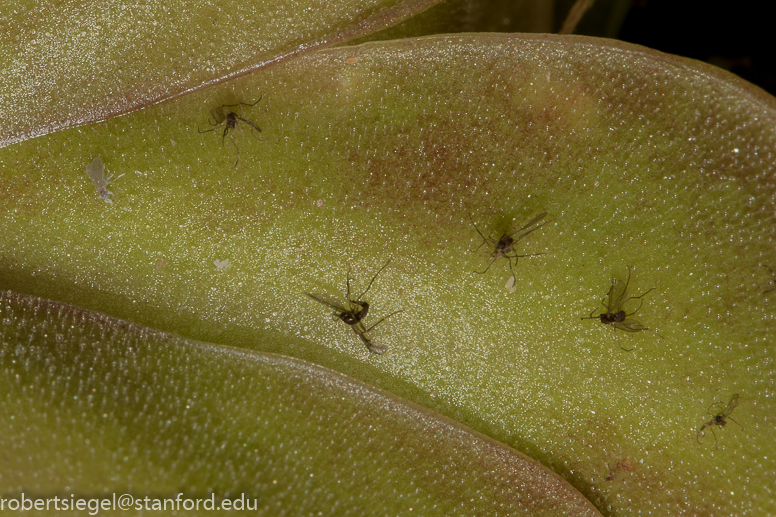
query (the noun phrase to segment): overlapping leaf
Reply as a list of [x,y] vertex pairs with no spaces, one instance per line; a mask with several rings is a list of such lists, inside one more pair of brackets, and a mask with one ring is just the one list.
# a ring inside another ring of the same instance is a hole
[[[631,47],[582,38],[463,36],[429,38],[322,51],[128,117],[27,142],[0,152],[6,207],[0,269],[1,286],[75,303],[194,338],[305,358],[368,381],[443,413],[542,461],[570,481],[601,510],[614,515],[641,510],[700,513],[710,504],[725,514],[774,511],[769,472],[773,472],[773,368],[768,345],[774,338],[774,303],[766,291],[774,267],[774,99],[713,68]],[[349,267],[358,293],[390,255],[394,259],[369,292],[370,319],[404,308],[370,336],[389,348],[385,356],[370,355],[350,329],[302,294],[307,291],[342,297]],[[519,254],[545,254],[518,260],[514,294],[505,289],[510,274],[504,261],[478,276],[489,256],[470,253],[481,242],[468,217],[495,238],[546,211],[554,222],[520,241]],[[652,330],[623,336],[594,320],[581,321],[605,298],[613,277],[624,280],[630,265],[633,293],[647,292],[637,319]],[[242,113],[262,128],[261,142],[238,125],[233,135],[241,160],[228,136],[222,147],[220,131],[206,134],[209,110],[225,103],[252,102],[263,94],[262,102]],[[695,440],[710,404],[740,393],[736,419],[744,426],[719,429],[718,444]],[[98,156],[116,174],[114,205],[104,203],[86,176],[84,167]]]

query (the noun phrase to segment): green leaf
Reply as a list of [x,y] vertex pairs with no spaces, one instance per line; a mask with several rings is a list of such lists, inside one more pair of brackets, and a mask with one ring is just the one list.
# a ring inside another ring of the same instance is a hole
[[305,2],[283,0],[255,1],[220,0],[206,3],[183,0],[162,3],[103,0],[86,5],[72,0],[43,6],[31,1],[17,2],[0,15],[0,116],[4,121],[0,134],[0,147],[65,128],[102,120],[134,111],[249,72],[318,47],[340,42],[388,27],[428,8],[439,0],[364,0]]
[[[771,267],[775,269],[774,232],[776,102],[763,92],[713,67],[610,41],[581,38],[483,35],[427,38],[320,51],[153,108],[94,126],[57,133],[0,151],[4,205],[0,286],[76,304],[200,340],[294,356],[343,372],[426,406],[530,455],[566,478],[605,514],[703,512],[711,506],[723,514],[776,512],[771,473],[776,469],[772,350],[775,333]],[[370,354],[352,330],[304,292],[343,297],[349,267],[358,294],[390,256],[393,260],[369,290],[367,326],[395,310],[404,309],[372,331],[369,338],[388,349],[384,356]],[[610,290],[612,277],[624,282],[630,269],[629,295],[647,293],[634,319],[651,330],[628,333],[586,319]],[[505,288],[512,273],[501,258],[483,275],[489,253],[471,222],[494,239],[546,211],[551,222],[517,243],[517,254],[545,254],[518,259],[514,293]],[[241,113],[262,128],[259,142],[243,124],[222,141],[222,126],[207,134],[209,110],[234,101],[253,102],[262,94],[261,102]],[[84,169],[97,156],[117,175],[112,206],[102,202]],[[740,396],[733,423],[695,440],[713,402],[727,403],[734,393]]]
[[365,509],[376,515],[601,515],[572,486],[534,460],[434,413],[328,369],[296,359],[185,340],[96,313],[34,298],[7,293],[0,294],[0,356],[2,393],[0,447],[5,455],[0,468],[4,498],[38,494],[112,499],[113,493],[172,500],[181,492],[184,498],[248,499],[241,503],[270,515],[362,515]]

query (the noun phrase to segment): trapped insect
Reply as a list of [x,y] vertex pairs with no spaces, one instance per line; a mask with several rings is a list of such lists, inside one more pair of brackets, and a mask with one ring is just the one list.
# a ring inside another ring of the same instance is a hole
[[514,248],[519,241],[548,223],[549,221],[539,224],[548,214],[545,211],[534,218],[521,228],[508,234],[504,234],[497,240],[489,236],[484,235],[477,227],[470,213],[469,216],[471,222],[477,232],[483,240],[482,244],[474,251],[476,252],[486,244],[493,245],[493,250],[490,256],[491,260],[483,271],[473,271],[478,274],[485,274],[493,263],[500,258],[504,258],[508,260],[510,270],[514,278],[512,262],[513,258],[516,265],[519,258],[542,255],[545,253],[518,255]]
[[[109,175],[106,179],[105,174],[105,167],[100,157],[96,157],[91,163],[86,166],[86,172],[96,189],[101,199],[107,203],[112,204],[112,199],[109,197],[114,194],[107,188],[114,175]],[[122,174],[116,177],[116,180],[124,175]]]
[[[604,310],[598,315],[594,314],[602,309],[597,308],[592,311],[588,317],[584,317],[581,319],[599,319],[602,324],[613,326],[615,333],[617,329],[633,333],[650,329],[637,321],[631,318],[641,307],[643,302],[642,298],[655,288],[652,288],[638,296],[627,296],[627,291],[631,276],[631,271],[629,266],[628,268],[629,274],[624,286],[620,288],[617,280],[613,278],[607,297],[601,301]],[[625,305],[632,300],[639,300],[639,304],[632,312],[628,313],[625,309]],[[634,349],[626,349],[620,344],[621,348],[626,351],[631,351]]]
[[739,394],[734,394],[725,408],[721,411],[714,415],[709,412],[713,406],[725,404],[722,402],[716,402],[707,409],[707,413],[713,417],[710,421],[705,422],[695,437],[700,445],[700,438],[705,437],[705,428],[710,428],[715,438],[715,448],[718,449],[717,442],[717,438],[714,432],[714,426],[725,427],[728,419],[740,426],[743,430],[743,427],[730,416],[733,410],[737,407],[739,399]]
[[[237,152],[237,160],[234,166],[236,167],[239,161],[240,151],[230,130],[235,130],[239,122],[247,124],[251,129],[251,135],[258,139],[253,132],[255,130],[261,133],[261,128],[252,121],[243,117],[243,106],[254,107],[262,99],[261,95],[258,100],[252,104],[239,102],[235,104],[224,104],[217,108],[210,110],[211,115],[213,120],[209,123],[215,127],[205,130],[198,129],[199,133],[204,133],[211,132],[220,127],[224,126],[222,137],[222,146],[225,145],[225,139],[228,134]],[[238,111],[233,111],[234,107]]]
[[365,335],[391,316],[404,311],[398,310],[382,318],[374,324],[367,328],[363,321],[367,316],[370,306],[367,302],[362,300],[379,274],[386,268],[390,261],[389,259],[372,278],[365,290],[357,298],[352,298],[350,284],[350,267],[348,271],[346,284],[347,288],[345,302],[341,302],[337,299],[325,295],[306,293],[312,299],[334,309],[333,318],[341,320],[352,328],[356,334],[366,346],[369,351],[376,354],[382,354],[386,351],[386,347],[382,345],[376,345]]
[[607,464],[608,469],[609,467],[609,473],[605,479],[607,481],[613,481],[618,471],[627,472],[632,472],[634,469],[632,464],[628,458],[623,458],[622,460],[618,460],[612,468]]

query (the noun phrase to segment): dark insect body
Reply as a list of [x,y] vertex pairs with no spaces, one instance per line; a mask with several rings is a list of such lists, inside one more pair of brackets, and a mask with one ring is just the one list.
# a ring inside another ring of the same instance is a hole
[[477,232],[483,240],[482,244],[474,251],[476,252],[486,244],[490,244],[494,247],[490,256],[491,260],[483,271],[473,271],[479,275],[486,273],[493,263],[500,258],[506,258],[514,278],[514,272],[512,264],[513,258],[516,266],[519,258],[542,255],[545,253],[518,255],[514,248],[518,242],[533,232],[545,225],[551,221],[546,221],[541,224],[537,224],[548,215],[545,211],[534,218],[521,228],[509,234],[504,234],[497,240],[489,236],[484,235],[477,227],[472,218],[471,213],[469,216],[471,222]]
[[[627,296],[627,291],[631,275],[630,266],[628,278],[624,286],[621,290],[618,288],[616,279],[612,279],[612,283],[606,298],[600,302],[605,310],[598,315],[594,315],[600,308],[593,310],[588,317],[584,317],[581,319],[599,319],[602,324],[612,326],[615,332],[617,329],[631,333],[648,330],[650,329],[637,321],[631,318],[640,309],[643,302],[642,298],[655,288],[652,288],[638,296]],[[637,308],[629,313],[625,310],[624,306],[632,300],[639,300],[639,304]],[[620,342],[620,347],[626,351],[631,351],[635,349],[625,349]]]
[[739,394],[734,394],[725,408],[717,414],[712,414],[709,412],[713,406],[724,404],[723,402],[716,402],[707,409],[707,413],[713,418],[704,424],[698,432],[696,438],[700,445],[700,440],[705,434],[705,429],[710,428],[715,439],[715,448],[718,449],[717,438],[714,429],[715,426],[720,427],[725,427],[728,419],[740,426],[743,430],[743,427],[730,416],[733,410],[738,406]]
[[333,309],[334,309],[333,317],[342,321],[351,327],[370,352],[377,354],[383,354],[386,350],[385,345],[376,345],[365,335],[392,315],[402,312],[402,310],[396,311],[382,318],[374,324],[367,328],[363,321],[367,316],[370,306],[367,302],[362,301],[363,296],[368,292],[376,278],[387,266],[391,262],[388,260],[384,266],[374,275],[365,290],[355,299],[351,297],[350,278],[350,269],[348,270],[346,286],[347,286],[346,301],[343,303],[336,299],[328,296],[310,293],[305,293],[311,298]]
[[[247,119],[242,116],[242,110],[243,106],[254,107],[263,98],[260,96],[259,100],[251,104],[247,103],[225,104],[210,111],[213,120],[209,123],[214,127],[207,130],[202,130],[198,128],[199,133],[205,133],[215,131],[216,128],[224,126],[224,130],[222,136],[222,146],[225,145],[225,139],[228,134],[237,152],[237,160],[234,166],[236,167],[239,161],[240,151],[232,135],[238,124],[238,121],[247,124],[251,129],[251,134],[256,138],[253,132],[255,130],[261,133],[261,128],[251,120]],[[233,111],[234,107],[239,111]]]

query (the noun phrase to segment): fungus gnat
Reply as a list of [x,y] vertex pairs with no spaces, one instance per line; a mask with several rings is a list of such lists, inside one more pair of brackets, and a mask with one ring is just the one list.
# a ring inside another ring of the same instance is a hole
[[716,402],[707,409],[707,413],[713,417],[710,421],[705,422],[695,437],[700,445],[700,438],[705,437],[705,428],[710,428],[715,438],[715,448],[718,448],[716,435],[714,431],[714,426],[725,427],[728,419],[740,426],[743,430],[743,427],[730,416],[733,410],[738,406],[739,394],[734,394],[725,408],[721,411],[714,415],[709,412],[713,406],[724,404],[723,402]]
[[[581,319],[600,319],[601,323],[612,326],[615,332],[618,329],[632,333],[650,329],[637,321],[629,318],[633,315],[640,309],[643,302],[642,298],[655,288],[652,288],[638,296],[627,296],[627,291],[631,275],[630,267],[628,267],[629,273],[625,284],[620,290],[617,280],[613,278],[611,286],[606,298],[600,302],[605,310],[598,315],[594,315],[601,308],[596,308],[591,312],[589,317],[584,317]],[[625,310],[625,305],[632,300],[639,300],[639,304],[637,308],[629,313]],[[634,349],[625,349],[620,342],[620,347],[626,351],[631,351]]]
[[396,311],[384,317],[368,328],[363,321],[366,317],[370,307],[368,303],[362,300],[379,274],[391,263],[389,259],[384,266],[374,275],[365,290],[356,298],[352,298],[350,284],[351,279],[349,268],[346,281],[347,291],[344,303],[334,298],[325,295],[306,293],[312,299],[334,309],[333,318],[341,320],[352,328],[356,334],[366,346],[369,351],[376,354],[383,354],[386,350],[386,346],[373,344],[366,334],[392,315],[402,312],[402,310]]
[[[239,121],[248,125],[251,129],[251,134],[256,138],[253,132],[255,130],[261,133],[261,128],[252,121],[243,117],[242,110],[243,106],[253,107],[262,99],[261,95],[259,99],[252,104],[240,102],[236,104],[224,104],[217,108],[210,110],[211,115],[213,120],[209,123],[215,127],[205,130],[198,129],[199,133],[211,132],[220,127],[224,126],[222,137],[222,146],[225,145],[225,139],[228,134],[237,152],[237,159],[234,166],[236,167],[239,161],[240,151],[236,143],[230,130],[235,130]],[[232,111],[234,107],[239,111]]]
[[[96,189],[101,199],[107,203],[112,204],[112,199],[109,197],[114,194],[107,188],[114,175],[109,175],[106,179],[105,174],[105,167],[100,157],[96,157],[91,163],[86,166],[86,172]],[[124,175],[122,174],[116,177],[116,180]]]
[[473,271],[479,275],[486,273],[493,263],[500,258],[507,258],[513,277],[515,276],[512,264],[513,258],[516,265],[519,258],[542,255],[542,253],[518,255],[514,248],[517,243],[531,233],[537,230],[549,222],[548,220],[541,224],[537,224],[548,215],[545,211],[534,218],[521,228],[508,234],[504,234],[497,240],[491,237],[484,235],[477,227],[472,218],[471,213],[469,216],[471,222],[477,232],[483,240],[482,244],[474,251],[476,252],[486,244],[490,244],[494,247],[490,256],[491,260],[483,271]]

